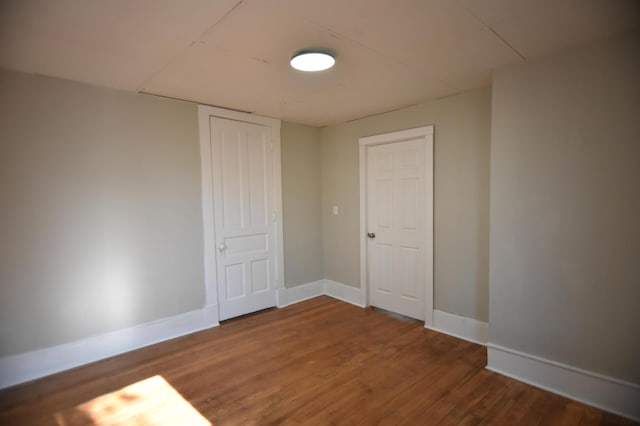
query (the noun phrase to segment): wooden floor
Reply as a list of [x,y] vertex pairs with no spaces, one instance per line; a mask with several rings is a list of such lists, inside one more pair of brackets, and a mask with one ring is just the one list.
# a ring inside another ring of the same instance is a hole
[[226,322],[219,327],[142,349],[0,392],[0,425],[56,425],[55,413],[71,409],[81,403],[159,374],[199,412],[214,425],[260,424],[361,425],[386,424],[392,425],[481,424],[512,425],[560,424],[565,425],[624,425],[632,422],[485,370],[487,348],[426,329],[418,322],[396,318],[376,309],[363,309],[323,296],[278,310],[270,310]]

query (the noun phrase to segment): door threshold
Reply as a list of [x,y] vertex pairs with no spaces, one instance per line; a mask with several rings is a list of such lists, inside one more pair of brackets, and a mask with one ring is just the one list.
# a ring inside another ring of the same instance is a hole
[[223,320],[219,322],[221,326],[222,325],[228,323],[232,321],[242,319],[253,316],[259,314],[277,309],[277,307],[273,306],[256,311],[241,315],[231,318]]
[[383,313],[396,319],[398,319],[402,321],[409,322],[423,323],[425,322],[408,316],[407,316],[380,308],[372,306],[370,307],[373,309],[379,311]]

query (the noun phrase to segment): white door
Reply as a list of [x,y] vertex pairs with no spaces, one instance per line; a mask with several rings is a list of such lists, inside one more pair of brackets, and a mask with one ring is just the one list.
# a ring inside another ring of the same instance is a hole
[[425,319],[425,269],[426,184],[425,138],[415,139],[367,147],[367,269],[369,300],[371,305],[421,320]]
[[270,127],[220,118],[210,117],[213,176],[213,193],[216,252],[216,268],[219,304],[219,319],[222,320],[249,313],[276,305],[275,252],[274,230],[275,226],[273,159]]

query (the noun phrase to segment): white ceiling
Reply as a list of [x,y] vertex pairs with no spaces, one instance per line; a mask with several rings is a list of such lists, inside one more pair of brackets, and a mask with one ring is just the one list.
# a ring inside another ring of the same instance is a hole
[[[492,69],[640,26],[640,0],[141,0],[0,0],[0,67],[133,91],[139,91],[251,112],[315,126],[329,125],[399,108],[490,84]],[[287,61],[296,50],[312,46],[326,47],[336,52],[337,64],[333,69],[320,73],[305,73],[291,69]]]

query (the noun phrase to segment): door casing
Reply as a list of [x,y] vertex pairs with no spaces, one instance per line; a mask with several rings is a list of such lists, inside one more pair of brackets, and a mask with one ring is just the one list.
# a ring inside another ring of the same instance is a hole
[[280,137],[281,121],[276,119],[209,106],[198,105],[198,114],[201,164],[204,240],[204,258],[206,306],[205,312],[211,312],[217,318],[211,318],[212,322],[219,322],[219,312],[218,287],[216,255],[216,241],[214,215],[213,173],[210,118],[215,117],[265,126],[271,128],[271,134],[273,169],[274,201],[273,221],[274,227],[276,306],[281,307],[286,306],[286,295],[284,273],[283,228],[282,201],[281,154],[281,141]]
[[425,175],[425,233],[424,237],[425,245],[424,255],[425,275],[425,326],[429,327],[433,326],[433,209],[433,196],[434,192],[433,179],[434,154],[433,143],[434,125],[376,135],[359,138],[359,166],[360,188],[360,266],[361,302],[362,306],[369,306],[368,260],[367,237],[367,148],[371,146],[394,143],[409,140],[421,139],[425,145],[425,167],[427,171]]

